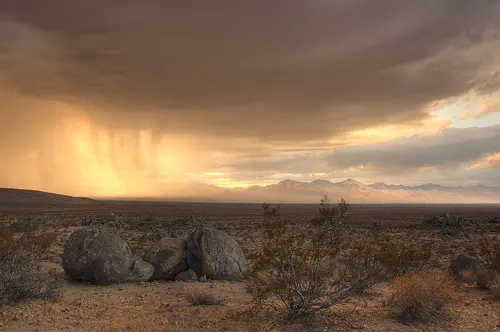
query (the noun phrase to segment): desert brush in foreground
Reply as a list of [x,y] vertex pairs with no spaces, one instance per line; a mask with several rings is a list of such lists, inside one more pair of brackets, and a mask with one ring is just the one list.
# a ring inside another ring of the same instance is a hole
[[344,302],[348,298],[362,293],[377,283],[425,266],[431,254],[425,247],[425,242],[418,246],[407,246],[394,242],[387,238],[378,236],[359,242],[352,242],[350,233],[341,227],[334,227],[330,218],[327,223],[317,224],[306,231],[298,232],[290,228],[290,224],[280,220],[268,220],[265,224],[265,232],[261,251],[254,254],[252,258],[255,263],[247,283],[247,290],[252,296],[257,307],[274,309],[284,312],[293,317],[315,312]]
[[448,310],[448,306],[453,302],[456,293],[456,289],[453,282],[443,271],[436,269],[431,269],[427,270],[423,270],[398,277],[393,281],[393,294],[390,303],[400,318],[406,322],[411,322],[434,323],[450,318],[451,315]]
[[35,299],[58,299],[62,294],[62,282],[54,278],[40,269],[40,260],[43,253],[47,250],[54,238],[52,234],[18,233],[12,232],[7,226],[3,225],[0,228],[0,236],[2,240],[0,243],[0,304],[13,304],[24,300]]

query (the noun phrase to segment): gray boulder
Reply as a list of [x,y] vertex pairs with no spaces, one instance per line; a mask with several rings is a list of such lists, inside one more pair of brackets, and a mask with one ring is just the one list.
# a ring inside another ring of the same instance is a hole
[[150,264],[154,267],[154,272],[151,280],[173,280],[181,272],[188,270],[187,260],[186,243],[185,241],[177,238],[163,237],[150,248],[143,256],[144,261]]
[[236,240],[233,237],[222,231],[210,228],[202,228],[191,233],[188,237],[187,241],[188,261],[189,267],[195,271],[198,276],[206,275],[207,279],[212,279],[231,280],[236,281],[243,280],[246,271],[244,254]]
[[176,281],[180,281],[193,282],[198,280],[196,273],[194,271],[190,269],[190,270],[179,273],[175,278]]
[[144,281],[149,281],[152,277],[154,273],[154,267],[140,258],[137,258],[134,263],[133,266],[132,270],[129,277],[129,281],[139,282]]
[[108,285],[126,282],[129,281],[136,282],[147,281],[152,277],[155,267],[139,258],[121,256],[123,257],[114,256],[106,259],[99,259],[93,262],[95,283],[99,285]]
[[115,257],[132,257],[132,253],[126,242],[121,239],[118,235],[107,232],[100,232],[94,229],[86,229],[84,228],[76,231],[71,235],[64,249],[62,257],[62,265],[64,270],[69,277],[75,280],[82,281],[94,281],[94,262],[98,260],[104,260],[111,259],[115,260]]
[[121,256],[113,256],[106,258],[99,258],[93,262],[94,273],[94,280],[96,284],[101,285],[108,285],[120,283],[125,282],[129,280],[130,273],[133,262],[131,257]]
[[95,229],[81,229],[74,232],[70,237],[64,249],[62,257],[62,266],[67,275],[73,280],[94,282],[100,285],[106,285],[130,281],[145,281],[151,278],[153,267],[145,262],[133,256],[129,246],[117,234],[106,232],[101,232]]

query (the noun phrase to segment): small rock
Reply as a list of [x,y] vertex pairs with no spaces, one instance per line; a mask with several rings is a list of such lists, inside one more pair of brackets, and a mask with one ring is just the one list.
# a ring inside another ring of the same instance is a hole
[[175,278],[176,281],[187,281],[185,282],[198,281],[196,273],[192,270],[190,268],[190,270],[179,273]]

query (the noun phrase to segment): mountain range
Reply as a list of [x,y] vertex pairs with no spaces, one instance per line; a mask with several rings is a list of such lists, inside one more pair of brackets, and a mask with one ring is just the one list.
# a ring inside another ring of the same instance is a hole
[[[319,203],[325,194],[334,201],[338,201],[342,197],[350,203],[367,204],[484,204],[500,204],[500,186],[486,186],[482,185],[470,186],[444,186],[430,183],[416,186],[398,185],[391,185],[381,182],[367,185],[353,179],[337,182],[319,179],[309,182],[304,182],[287,179],[275,184],[264,186],[252,186],[245,188],[224,188],[204,183],[194,182],[177,182],[165,186],[169,187],[162,196],[137,198],[131,197],[123,198],[115,197],[110,199],[165,201],[210,202],[249,203]],[[67,196],[32,190],[0,188],[0,203],[8,204],[13,203],[26,203],[75,204],[90,203],[94,201],[86,198]],[[183,193],[174,196],[172,192]]]
[[430,183],[416,186],[398,185],[391,185],[381,182],[367,185],[353,179],[337,182],[319,179],[309,182],[304,182],[287,179],[275,184],[264,186],[252,186],[245,188],[239,188],[229,189],[201,183],[192,183],[184,188],[189,188],[184,195],[175,197],[180,200],[216,202],[243,202],[256,203],[260,202],[277,203],[317,203],[326,194],[334,200],[338,200],[342,197],[351,203],[374,204],[392,203],[447,204],[500,204],[500,186],[486,186],[482,185],[470,186],[444,186]]

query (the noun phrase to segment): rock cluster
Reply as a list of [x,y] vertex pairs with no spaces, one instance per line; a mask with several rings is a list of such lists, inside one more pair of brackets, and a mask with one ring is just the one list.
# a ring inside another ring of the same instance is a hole
[[131,281],[167,280],[191,281],[212,279],[238,281],[243,280],[246,271],[244,254],[236,240],[225,232],[210,228],[200,228],[190,233],[186,240],[169,237],[163,237],[144,253],[142,258],[133,256],[129,246],[118,235],[108,232],[101,232],[95,229],[85,228],[72,233],[63,252],[62,265],[67,275],[74,280],[95,282],[100,285],[105,285]]

